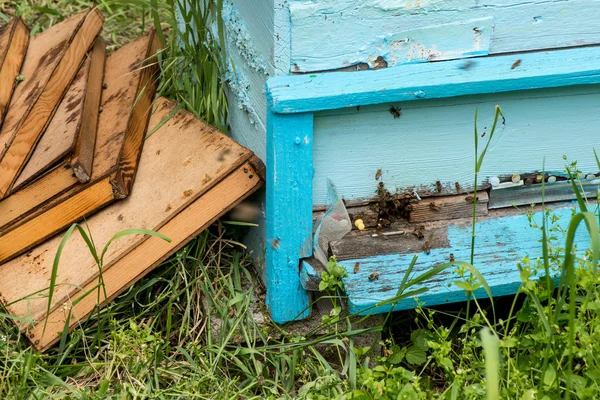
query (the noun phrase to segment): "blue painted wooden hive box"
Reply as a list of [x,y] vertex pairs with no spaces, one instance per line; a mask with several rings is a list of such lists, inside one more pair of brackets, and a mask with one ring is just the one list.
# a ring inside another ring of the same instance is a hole
[[[596,197],[598,168],[592,147],[600,148],[600,24],[600,2],[592,0],[486,0],[227,0],[223,10],[230,63],[229,73],[230,129],[235,139],[253,150],[267,164],[267,187],[264,195],[266,223],[253,234],[253,252],[264,272],[268,306],[274,321],[281,323],[306,317],[310,311],[312,280],[319,269],[309,259],[313,254],[313,216],[328,207],[328,179],[333,182],[344,199],[353,231],[327,248],[349,272],[344,280],[350,311],[363,313],[387,311],[411,260],[418,255],[415,271],[424,271],[452,259],[468,261],[470,252],[474,162],[473,116],[478,108],[480,144],[490,131],[496,104],[503,112],[479,174],[477,245],[475,263],[497,295],[515,293],[521,282],[516,264],[520,257],[539,258],[541,233],[524,213],[541,200],[542,180],[547,203],[573,199],[571,184],[565,181],[565,164],[577,160],[582,187],[590,197]],[[428,305],[465,300],[465,291],[452,284],[458,273],[449,271],[426,284],[430,290],[418,299]],[[572,212],[561,209],[556,223],[565,227]],[[396,304],[397,309],[415,307],[411,297]],[[589,239],[580,234],[582,248]],[[486,295],[481,288],[474,295]],[[364,231],[355,229],[362,222]]]

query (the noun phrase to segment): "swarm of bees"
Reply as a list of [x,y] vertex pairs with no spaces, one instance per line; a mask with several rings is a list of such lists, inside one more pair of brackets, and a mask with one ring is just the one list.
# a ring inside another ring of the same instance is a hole
[[413,194],[391,194],[385,187],[384,182],[379,182],[377,192],[377,202],[370,205],[371,210],[378,213],[378,228],[388,227],[391,223],[403,218],[407,220],[412,210],[412,204],[416,201]]

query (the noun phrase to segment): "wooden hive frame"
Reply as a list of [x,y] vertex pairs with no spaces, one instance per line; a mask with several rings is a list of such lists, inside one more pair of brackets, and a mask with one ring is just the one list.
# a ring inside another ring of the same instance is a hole
[[[369,105],[456,97],[578,85],[591,85],[600,83],[600,68],[596,60],[600,55],[599,46],[478,58],[478,67],[465,74],[465,60],[403,65],[392,68],[357,72],[337,72],[275,77],[267,80],[267,139],[266,210],[267,214],[266,257],[267,304],[275,321],[282,323],[307,317],[310,312],[310,295],[303,285],[314,273],[306,263],[301,265],[301,259],[312,256],[313,190],[313,127],[315,113],[321,111]],[[385,298],[378,296],[365,298],[360,290],[353,291],[353,279],[359,279],[352,275],[345,281],[351,312],[386,312],[390,305],[377,307]],[[508,280],[494,294],[514,293],[520,284],[518,277],[508,276]],[[495,221],[507,221],[515,227],[523,224],[519,215],[510,220],[501,218]],[[448,261],[446,253],[427,265]],[[357,260],[351,260],[345,265],[349,271]],[[568,222],[569,213],[563,213],[560,218]],[[400,280],[390,282],[390,287],[398,287]],[[453,295],[452,301],[457,301],[462,297]],[[385,296],[392,297],[396,291],[391,291]],[[494,229],[495,223],[491,221],[489,229]],[[578,239],[585,245],[586,241],[584,237]],[[518,59],[519,68],[513,68]],[[512,247],[520,245],[518,239]]]

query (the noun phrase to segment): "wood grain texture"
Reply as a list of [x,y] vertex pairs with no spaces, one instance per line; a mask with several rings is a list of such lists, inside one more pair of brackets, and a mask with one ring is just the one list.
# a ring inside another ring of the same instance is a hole
[[[54,113],[68,86],[74,78],[84,57],[102,28],[103,18],[97,9],[91,9],[81,14],[81,23],[72,30],[66,29],[63,36],[66,43],[60,47],[62,56],[57,57],[59,61],[49,74],[47,81],[41,82],[43,85],[38,94],[37,87],[27,94],[26,101],[30,103],[29,107],[23,107],[23,103],[10,104],[9,113],[16,112],[22,112],[24,108],[28,108],[26,112],[21,114],[21,119],[17,125],[6,125],[7,129],[0,131],[0,137],[5,137],[7,147],[0,150],[0,197],[6,196],[8,191],[19,175],[34,149],[50,119]],[[34,95],[35,99],[29,99],[30,95]],[[51,58],[52,54],[46,54],[46,57]],[[32,42],[32,46],[37,45],[37,42]],[[47,34],[46,30],[41,35]],[[43,67],[38,64],[38,69]],[[65,24],[66,28],[71,24]],[[16,100],[22,100],[21,96]]]
[[[126,136],[131,135],[137,138],[145,133],[151,107],[146,101],[147,97],[153,98],[155,86],[151,83],[143,84],[142,81],[153,75],[157,69],[157,64],[147,64],[145,68],[141,68],[152,55],[156,45],[155,35],[153,30],[119,49],[108,58],[105,73],[106,88],[102,94],[102,111],[99,116],[96,151],[93,164],[91,181],[95,180],[113,173],[118,169],[122,150],[125,146]],[[144,91],[142,96],[140,90]]]
[[[381,105],[324,112],[315,115],[313,205],[327,204],[327,180],[331,178],[346,201],[375,197],[377,186],[374,176],[378,170],[382,170],[382,180],[392,193],[396,190],[425,194],[437,192],[436,181],[440,181],[443,187],[442,195],[455,194],[457,181],[465,192],[472,190],[473,174],[473,118],[476,107],[479,111],[478,126],[481,132],[488,131],[493,120],[494,107],[499,103],[506,118],[504,126],[500,123],[483,163],[479,179],[481,186],[491,177],[541,171],[544,165],[548,174],[563,171],[566,163],[563,154],[571,161],[577,160],[579,169],[586,173],[597,173],[598,168],[591,148],[600,146],[595,129],[600,123],[600,88],[595,85],[556,89],[536,90],[501,94]],[[394,119],[389,110],[392,105],[402,108],[400,118]]]
[[[460,57],[461,51],[467,55],[476,48],[481,36],[487,39],[490,54],[494,54],[588,45],[600,43],[600,30],[595,22],[600,18],[600,7],[595,0],[535,0],[531,1],[513,0],[498,0],[482,3],[476,0],[445,0],[395,1],[383,2],[379,0],[333,0],[322,2],[304,0],[290,2],[291,40],[291,71],[307,72],[337,69],[360,63],[372,63],[378,57],[382,57],[390,66],[410,62],[427,61],[429,57],[445,59]],[[493,27],[485,27],[476,33],[468,23],[473,20],[486,18],[492,20]],[[470,28],[461,30],[461,23]],[[436,31],[447,35],[437,36]]]
[[[351,72],[338,72],[274,77],[267,80],[267,96],[274,113],[310,112],[393,102],[401,102],[472,95],[600,83],[600,68],[596,62],[600,54],[600,47],[581,48],[489,57],[482,57],[470,68],[465,69],[465,60],[459,60],[431,63],[402,65],[397,67],[371,71]],[[521,65],[512,69],[512,65],[519,59]]]
[[[473,215],[473,193],[466,195],[461,195],[426,198],[412,205],[409,221],[415,223],[444,220],[448,220],[468,217]],[[477,216],[488,215],[488,204],[489,198],[487,192],[482,191],[477,194]]]
[[[70,164],[64,159],[74,157],[76,151],[89,153],[93,154],[95,141],[100,93],[96,91],[98,84],[101,92],[105,54],[105,48],[101,39],[97,39],[92,51],[85,58],[75,78],[68,88],[49,123],[36,146],[30,158],[10,190],[11,194],[21,189],[59,163],[68,169]],[[96,105],[90,104],[85,107],[87,98],[92,98]],[[85,146],[80,146],[82,137],[92,136],[84,140]],[[102,69],[100,75],[95,75],[100,67]]]
[[21,224],[15,229],[9,230],[0,236],[0,263],[8,260],[24,252],[45,240],[64,227],[89,215],[96,210],[110,203],[113,199],[113,193],[108,177],[101,181],[72,196],[61,198],[60,206],[50,208],[33,219],[28,220]]
[[[102,273],[107,297],[101,296],[101,306],[112,300],[159,265],[163,261],[182,247],[217,219],[261,186],[262,182],[250,164],[245,164],[233,172],[203,195],[171,218],[171,220],[157,230],[171,239],[171,243],[155,237],[148,238],[139,245],[126,249],[125,254]],[[21,329],[37,350],[45,350],[58,341],[69,317],[69,328],[73,329],[79,322],[84,320],[97,306],[97,292],[93,291],[99,282],[95,278],[74,293],[66,302],[66,308],[60,307],[53,310],[48,317],[47,329],[44,333],[44,321],[38,320],[34,326],[22,325]],[[133,203],[121,202],[111,206],[119,212],[126,215]],[[90,295],[84,297],[83,294],[92,290]],[[74,305],[74,299],[81,299]]]
[[59,165],[34,182],[0,201],[0,238],[3,232],[7,232],[10,227],[27,217],[32,211],[37,209],[47,201],[64,192],[78,183],[71,170],[63,165]]
[[29,43],[29,31],[20,17],[16,17],[0,28],[0,129],[5,116],[14,90],[17,84],[16,79],[21,69]]
[[51,75],[64,55],[69,39],[83,21],[84,15],[80,14],[68,18],[64,21],[31,38],[21,70],[24,80],[16,87],[11,100],[10,106],[0,133],[0,157],[2,156],[12,141],[23,120],[33,107],[47,83]]
[[[377,303],[393,298],[415,253],[419,256],[413,272],[413,278],[435,266],[450,261],[451,252],[456,261],[468,261],[470,256],[471,231],[468,224],[458,224],[447,227],[448,247],[430,249],[430,254],[426,254],[421,251],[383,255],[373,255],[363,258],[349,259],[340,263],[348,271],[352,271],[356,262],[360,262],[360,270],[355,274],[350,272],[344,282],[349,301],[349,312],[362,314],[388,312],[393,304],[388,304],[377,307]],[[541,232],[539,228],[531,227],[527,215],[516,215],[484,220],[478,224],[476,242],[475,265],[485,278],[494,296],[515,294],[522,282],[516,263],[524,256],[528,256],[532,261],[541,256]],[[425,287],[429,289],[418,298],[426,307],[467,300],[465,291],[457,287],[454,282],[462,279],[454,268],[450,268],[420,285],[411,286],[410,291]],[[576,238],[577,253],[582,255],[590,244],[590,238],[584,227],[580,226]],[[567,227],[572,214],[570,208],[563,208],[552,212],[559,218],[551,226],[560,225],[563,229]],[[399,301],[394,310],[415,308],[416,302],[412,297]],[[474,294],[477,298],[488,297],[481,286]],[[556,246],[564,246],[565,237],[559,234]],[[541,212],[534,213],[534,220],[541,225]],[[380,275],[378,280],[369,280],[369,276],[375,271]],[[561,271],[553,271],[554,276],[558,276]]]
[[78,137],[75,146],[73,154],[69,162],[70,166],[78,180],[82,183],[88,182],[91,178],[98,123],[99,109],[101,101],[102,87],[104,79],[104,73],[106,58],[106,46],[104,40],[98,36],[90,53],[91,63],[86,88],[85,98],[83,104],[82,117],[80,121]]
[[[79,184],[71,169],[56,168],[50,173],[34,182],[23,195],[18,196],[21,200],[30,195],[25,201],[8,201],[11,196],[0,202],[0,209],[10,210],[10,217],[5,217],[6,222],[0,230],[0,244],[9,232],[17,229],[54,208],[61,209],[73,219],[65,225],[55,224],[41,229],[47,236],[40,236],[39,232],[33,235],[40,240],[48,237],[107,203],[86,203],[97,208],[84,210],[79,208],[78,214],[70,212],[65,208],[64,201],[97,183],[103,185],[109,182],[113,191],[114,174],[118,166],[119,155],[127,134],[139,134],[129,129],[131,110],[139,106],[137,90],[142,76],[138,67],[148,56],[152,43],[153,34],[147,34],[118,50],[109,57],[106,68],[106,79],[107,87],[103,94],[102,104],[103,110],[99,117],[92,178],[87,184]],[[17,255],[33,245],[33,241],[27,247],[17,246],[11,248],[16,252],[11,255],[5,250],[6,258],[0,257],[0,262]],[[27,229],[37,229],[35,225],[29,224]],[[137,125],[137,129],[146,129],[145,125]],[[141,112],[148,117],[149,109]],[[114,195],[109,202],[117,199]],[[2,205],[6,200],[10,205]]]
[[[200,197],[211,187],[252,157],[252,153],[218,131],[196,119],[186,111],[179,111],[158,129],[146,140],[140,161],[140,169],[130,197],[93,215],[86,222],[93,235],[95,243],[106,243],[116,232],[129,228],[158,229],[172,217]],[[56,236],[27,253],[0,266],[0,293],[7,302],[17,300],[25,294],[44,289],[48,284],[48,273],[51,269],[55,252],[62,238]],[[62,255],[57,288],[54,295],[53,307],[61,304],[77,290],[73,285],[84,285],[96,277],[97,269],[81,237],[76,233],[65,248]],[[90,209],[78,210],[80,216],[65,215],[76,208],[62,205],[71,202],[82,204],[100,196],[88,196],[91,190],[100,190],[104,197],[97,199],[105,204],[112,199],[112,187],[106,177],[102,184],[90,185],[86,190],[66,199],[62,199],[60,207],[53,207],[30,222],[35,224],[53,214],[51,227],[55,226],[60,217],[70,221],[65,226],[80,219]],[[105,257],[105,263],[107,267],[131,248],[148,238],[137,235],[122,238],[112,244]],[[28,312],[36,319],[40,319],[47,307],[47,300],[38,298],[12,305],[10,310],[20,315]],[[0,237],[0,249],[11,246],[17,233],[26,239],[41,235],[46,227],[33,225],[20,228],[6,234],[11,240],[4,243],[5,236]],[[176,105],[170,101],[161,97],[156,103],[156,109],[151,118],[151,127],[157,126]],[[258,176],[244,167],[241,171],[253,180]],[[12,289],[7,283],[17,279],[22,282]]]
[[143,61],[133,68],[140,69],[140,79],[138,83],[137,92],[135,103],[130,115],[124,140],[119,156],[118,165],[113,183],[115,193],[117,197],[123,198],[129,195],[135,177],[143,143],[149,119],[152,101],[156,90],[158,79],[158,60],[155,53],[162,47],[160,40],[153,29],[150,33],[149,46]]

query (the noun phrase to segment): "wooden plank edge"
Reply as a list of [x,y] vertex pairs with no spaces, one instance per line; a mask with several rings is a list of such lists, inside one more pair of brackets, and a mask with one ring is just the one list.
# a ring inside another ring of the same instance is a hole
[[[11,194],[0,201],[0,237],[8,231],[18,226],[19,223],[27,219],[30,215],[36,211],[36,207],[61,195],[78,182],[77,181],[66,163],[61,163],[51,170],[27,186],[18,191]],[[42,188],[49,188],[50,190],[43,192]],[[57,191],[54,189],[63,187]]]
[[143,61],[140,66],[142,69],[141,75],[136,92],[136,101],[130,117],[128,123],[124,141],[119,156],[118,165],[113,183],[116,198],[124,198],[128,196],[131,190],[136,173],[146,132],[150,118],[152,101],[157,87],[158,60],[157,53],[162,47],[161,43],[154,27],[149,34],[151,36],[147,50]]
[[[256,168],[252,163],[252,159],[249,160],[247,155],[253,155],[248,149],[245,154],[236,161],[230,168],[226,170],[226,173],[220,177],[220,181],[226,179],[231,175],[236,173],[240,168],[251,179],[257,178],[263,182],[259,174],[255,172]],[[176,215],[187,208],[197,200],[203,196],[220,182],[217,181],[207,186],[197,193],[190,196],[189,201],[177,209],[173,210],[174,215]],[[158,223],[153,229],[155,230],[159,230],[173,218],[171,217]],[[98,274],[94,274],[87,280],[83,282],[80,282],[80,285],[86,285],[93,280],[97,278]],[[60,304],[74,295],[74,293],[63,295],[63,297],[56,303]],[[149,236],[143,236],[134,246],[136,247],[151,238]],[[111,268],[119,259],[118,258],[104,265],[104,270]],[[258,162],[254,161],[258,166],[263,165],[260,161]],[[249,164],[253,168],[248,168]],[[59,306],[57,305],[52,310]]]
[[104,40],[99,35],[95,41],[92,49],[90,53],[91,57],[91,63],[89,70],[81,121],[78,127],[78,136],[74,151],[70,161],[70,165],[78,181],[82,183],[86,183],[91,179],[100,108],[101,96],[103,88],[104,77],[106,61],[106,45]]
[[[24,164],[23,169],[17,177],[15,181],[6,194],[5,199],[31,185],[31,183],[43,178],[48,172],[53,170],[57,166],[63,166],[69,169],[68,158],[73,152],[77,144],[78,136],[78,132],[76,131],[68,148],[65,148],[63,152],[59,154],[55,154],[54,158],[48,161],[46,165],[43,169],[39,169],[35,174],[31,174],[28,178],[22,179],[27,170],[30,161],[40,153],[35,151],[37,150],[52,124],[53,119],[60,116],[56,113],[62,109],[63,102],[70,96],[73,85],[79,84],[84,78],[84,97],[87,84],[87,80],[89,77],[89,72],[91,65],[90,52],[88,52],[85,57],[76,75],[73,80],[68,86],[64,95],[57,105],[52,117],[49,119],[48,124],[41,135],[38,143],[32,151],[29,161]],[[83,112],[79,119],[83,118]]]
[[[0,198],[6,197],[10,188],[15,182],[31,155],[42,134],[48,125],[58,105],[78,71],[84,57],[93,44],[95,39],[102,30],[103,18],[99,11],[94,6],[88,13],[70,40],[62,58],[53,71],[44,88],[34,104],[55,104],[53,108],[43,112],[34,112],[33,105],[18,126],[10,144],[0,157]],[[94,39],[86,45],[88,29]],[[72,68],[72,58],[79,61],[76,68]],[[48,91],[48,88],[60,87],[61,90]],[[38,122],[41,117],[44,121],[43,125],[39,126]]]
[[[274,77],[267,79],[266,86],[268,106],[273,112],[283,114],[313,112],[366,105],[494,93],[600,83],[600,68],[596,61],[600,56],[600,47],[576,48],[483,57],[479,58],[476,67],[467,71],[463,69],[464,60],[454,60],[431,63],[419,63],[402,65],[391,68],[354,72],[331,72]],[[521,61],[516,69],[511,67],[517,60]]]
[[[473,210],[473,194],[462,195],[457,195],[424,199],[412,205],[412,209],[409,218],[409,222],[414,223],[418,223],[443,220],[457,219],[472,216]],[[488,215],[488,207],[489,197],[487,191],[480,191],[477,195],[477,216]]]
[[[108,297],[101,302],[100,307],[104,306],[146,275],[166,259],[184,246],[212,223],[262,186],[262,181],[249,162],[243,168],[239,168],[223,180],[214,186],[200,198],[183,210],[163,227],[160,232],[172,238],[173,232],[181,228],[180,225],[190,221],[197,221],[197,224],[180,233],[181,239],[168,243],[156,237],[149,238],[120,259],[113,267],[103,272],[103,278],[106,286]],[[22,332],[31,342],[37,351],[45,351],[53,345],[58,342],[67,317],[64,314],[65,307],[54,308],[49,317],[45,333],[43,320],[32,328],[26,327],[20,327]],[[97,297],[88,295],[74,305],[71,301],[66,308],[70,308],[72,321],[69,325],[70,331],[82,320],[88,317],[96,306]],[[230,202],[220,212],[208,218],[204,215],[206,208],[205,203],[225,201]],[[143,258],[150,254],[154,255],[160,253],[149,265],[142,264]],[[97,286],[97,282],[91,281],[79,293],[86,293]],[[120,277],[126,284],[117,287],[110,286],[113,280]],[[241,171],[247,167],[250,172],[254,171],[256,175],[250,179],[250,174]],[[140,272],[131,267],[145,265]],[[240,177],[247,183],[243,185],[238,184]],[[232,192],[228,192],[227,186],[231,186]],[[19,321],[13,320],[17,325]],[[242,175],[248,175],[247,179]],[[73,302],[77,297],[73,296]]]
[[68,226],[90,215],[115,201],[112,184],[111,186],[109,176],[73,196],[65,199],[34,218],[29,219],[14,229],[0,234],[0,264],[5,262],[24,253]]
[[[3,92],[3,96],[0,96],[0,129],[8,110],[9,104],[17,84],[16,79],[20,71],[23,64],[29,43],[29,31],[21,17],[16,17],[8,23],[12,23],[10,35],[10,46],[4,57],[0,62],[0,82],[8,81],[12,83],[8,89],[1,89]],[[7,63],[6,60],[10,54],[17,54],[17,63]]]

